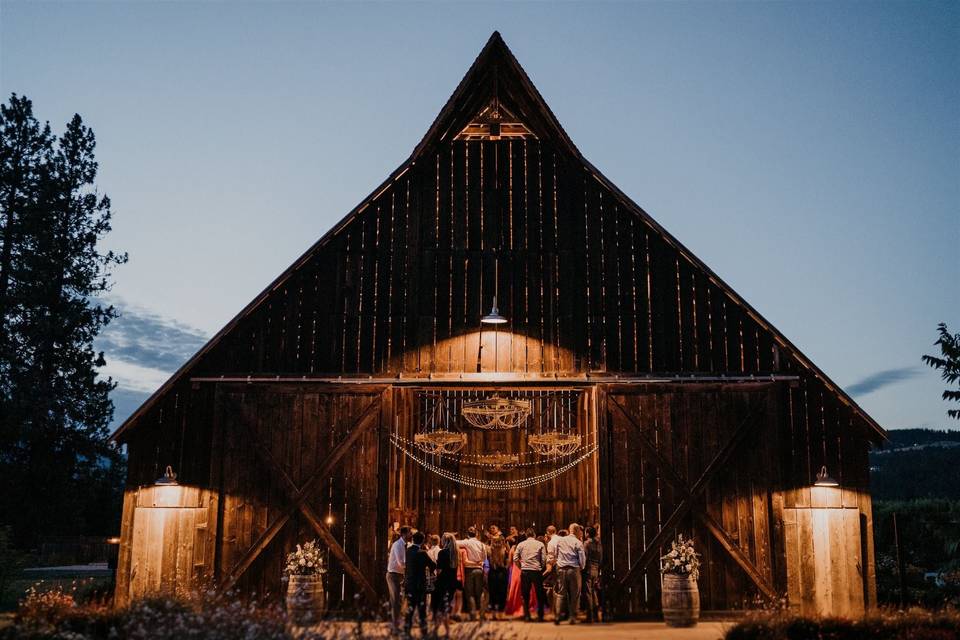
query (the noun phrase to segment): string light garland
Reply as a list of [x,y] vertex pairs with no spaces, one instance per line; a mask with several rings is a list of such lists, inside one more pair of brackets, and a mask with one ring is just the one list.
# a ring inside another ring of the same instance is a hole
[[477,465],[487,467],[496,472],[504,472],[517,468],[519,461],[517,454],[497,453],[485,454],[478,457]]
[[[438,457],[456,464],[461,464],[473,466],[485,466],[482,459],[489,454],[465,453],[461,451],[452,453],[423,451],[429,455]],[[547,460],[543,454],[531,450],[518,452],[514,454],[518,459],[516,467],[541,466],[550,462],[561,462],[563,458],[570,457],[573,453],[557,455]],[[392,434],[391,438],[411,449],[423,449],[414,441],[397,434]],[[589,442],[584,446],[592,446],[594,442]]]
[[595,444],[586,450],[578,457],[561,466],[544,473],[529,477],[505,480],[494,480],[469,476],[445,469],[417,456],[416,453],[404,447],[396,436],[391,435],[391,440],[405,455],[425,468],[444,478],[459,484],[476,488],[496,490],[508,490],[526,488],[555,478],[574,467],[597,451],[597,445]]

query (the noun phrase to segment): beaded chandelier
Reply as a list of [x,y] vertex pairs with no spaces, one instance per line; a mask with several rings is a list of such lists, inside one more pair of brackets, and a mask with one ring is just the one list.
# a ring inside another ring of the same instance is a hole
[[461,414],[466,421],[475,428],[491,430],[518,428],[529,416],[531,411],[531,404],[529,400],[511,399],[494,395],[485,398],[464,403],[461,410]]
[[571,469],[592,455],[597,449],[596,443],[583,450],[581,454],[562,465],[536,475],[521,478],[501,479],[494,479],[465,475],[433,463],[424,458],[417,455],[415,451],[404,446],[401,440],[394,435],[390,437],[394,445],[408,457],[426,469],[441,477],[461,485],[484,489],[497,490],[509,490],[526,488],[555,478]]
[[[527,487],[553,479],[592,455],[597,449],[596,437],[577,433],[577,413],[582,397],[579,390],[542,391],[538,390],[521,390],[489,393],[482,390],[449,389],[418,391],[413,411],[414,423],[422,429],[407,437],[396,431],[391,434],[391,442],[406,457],[442,478],[465,486],[495,490],[509,490]],[[482,431],[470,437],[470,446],[475,450],[467,451],[469,427]]]
[[571,454],[581,446],[582,439],[580,435],[555,431],[549,431],[539,434],[531,434],[527,436],[527,443],[529,447],[541,455],[546,456],[562,456]]
[[441,430],[437,430],[423,433],[418,433],[414,435],[414,442],[417,448],[428,454],[454,454],[461,450],[465,445],[467,441],[466,434],[451,431]]

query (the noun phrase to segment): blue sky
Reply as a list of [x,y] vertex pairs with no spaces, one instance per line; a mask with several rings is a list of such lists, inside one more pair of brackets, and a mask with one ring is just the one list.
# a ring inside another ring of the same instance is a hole
[[919,363],[942,320],[960,332],[960,4],[927,2],[747,3],[420,3],[10,2],[0,2],[0,90],[31,96],[37,113],[58,129],[77,111],[98,134],[99,187],[114,201],[115,225],[106,245],[131,253],[110,296],[125,313],[99,340],[117,381],[118,420],[407,157],[494,29],[499,30],[579,148],[593,163],[751,302],[885,427],[949,427],[939,376]]

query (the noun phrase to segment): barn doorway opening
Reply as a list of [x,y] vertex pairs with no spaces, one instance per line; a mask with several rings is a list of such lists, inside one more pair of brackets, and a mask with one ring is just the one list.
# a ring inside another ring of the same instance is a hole
[[585,525],[599,523],[599,446],[594,396],[592,387],[562,386],[424,386],[396,389],[391,440],[389,511],[390,524],[409,524],[430,532],[465,531],[468,526],[487,528],[494,524],[504,531],[533,527],[540,533],[551,523],[561,528],[574,521]]

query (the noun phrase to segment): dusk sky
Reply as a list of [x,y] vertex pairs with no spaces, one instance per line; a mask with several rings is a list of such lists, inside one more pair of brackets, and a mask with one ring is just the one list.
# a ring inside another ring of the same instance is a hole
[[113,201],[114,229],[104,245],[129,252],[130,262],[117,270],[110,299],[125,313],[98,339],[118,386],[116,420],[121,420],[261,290],[407,158],[489,37],[498,29],[584,156],[721,276],[887,428],[960,426],[946,417],[939,374],[920,363],[922,353],[933,353],[937,322],[960,328],[960,2],[439,4],[421,3],[0,2],[0,91],[30,96],[37,115],[60,132],[75,111],[94,129],[98,139],[99,187]]

